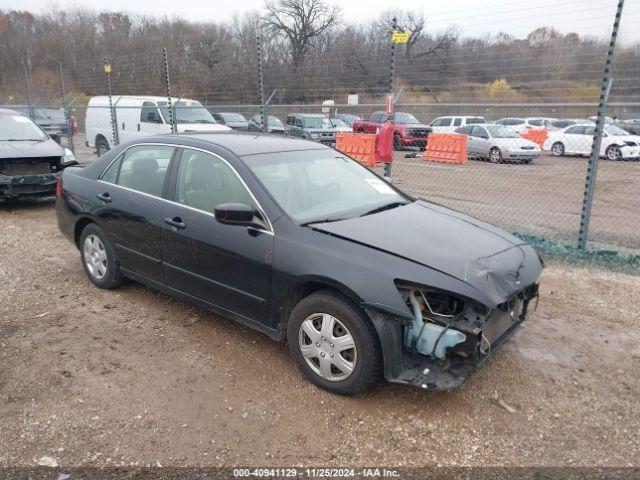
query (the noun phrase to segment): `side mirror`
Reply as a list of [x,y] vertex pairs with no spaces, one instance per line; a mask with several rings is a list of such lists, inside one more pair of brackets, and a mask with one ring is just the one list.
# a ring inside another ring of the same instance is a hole
[[244,204],[234,203],[224,203],[215,207],[214,212],[216,220],[221,223],[235,225],[243,225],[248,226],[253,224],[254,213],[254,209]]

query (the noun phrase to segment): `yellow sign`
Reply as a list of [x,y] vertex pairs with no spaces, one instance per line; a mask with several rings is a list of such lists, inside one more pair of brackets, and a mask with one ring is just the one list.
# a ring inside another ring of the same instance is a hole
[[108,74],[111,73],[111,65],[109,64],[105,64],[104,67],[104,72]]
[[391,37],[392,42],[397,43],[407,43],[410,35],[410,31],[408,30],[400,31],[402,30],[394,30],[392,33],[392,39]]

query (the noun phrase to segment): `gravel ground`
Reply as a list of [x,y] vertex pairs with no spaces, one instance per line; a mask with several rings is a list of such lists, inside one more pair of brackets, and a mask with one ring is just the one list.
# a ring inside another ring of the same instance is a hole
[[132,283],[116,291],[102,291],[92,286],[82,271],[77,250],[58,232],[51,202],[0,205],[0,466],[30,466],[47,455],[63,466],[196,465],[291,466],[295,465],[480,466],[639,466],[640,324],[640,278],[552,264],[544,271],[540,304],[525,325],[486,366],[457,391],[434,393],[397,385],[385,385],[357,398],[337,397],[316,388],[302,378],[284,346],[246,328]]

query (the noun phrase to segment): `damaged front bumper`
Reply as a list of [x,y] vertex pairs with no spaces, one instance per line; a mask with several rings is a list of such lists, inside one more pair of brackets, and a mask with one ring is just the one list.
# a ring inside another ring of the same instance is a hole
[[5,200],[30,196],[50,196],[55,194],[57,180],[60,174],[59,171],[55,173],[29,175],[6,175],[0,174],[0,199]]
[[385,378],[390,382],[406,384],[429,390],[449,390],[460,386],[478,369],[499,350],[502,345],[519,329],[526,320],[531,302],[536,301],[538,297],[538,285],[534,284],[516,293],[500,308],[493,309],[486,317],[482,318],[482,328],[472,328],[464,331],[466,338],[464,342],[446,349],[445,355],[437,355],[435,347],[429,356],[417,350],[414,342],[413,347],[407,347],[407,330],[412,328],[410,324],[371,310],[369,314],[379,335],[383,352]]

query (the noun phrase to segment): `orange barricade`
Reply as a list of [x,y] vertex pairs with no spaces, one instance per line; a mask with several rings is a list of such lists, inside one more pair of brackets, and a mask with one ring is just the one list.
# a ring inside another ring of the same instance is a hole
[[468,159],[467,154],[467,136],[462,134],[443,134],[431,133],[428,137],[426,148],[423,157],[426,160],[444,163],[463,164],[467,163]]
[[534,142],[534,143],[538,144],[541,149],[542,149],[546,140],[548,136],[547,130],[529,130],[525,133],[520,134],[521,137]]
[[342,132],[336,134],[336,149],[355,159],[360,163],[368,167],[376,167],[376,134],[361,134]]

